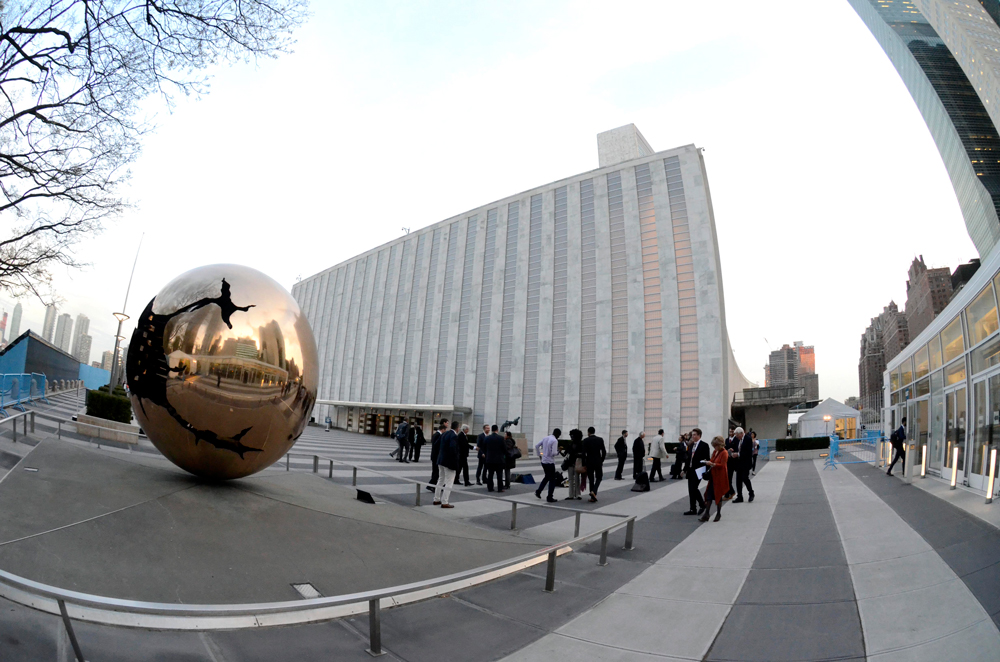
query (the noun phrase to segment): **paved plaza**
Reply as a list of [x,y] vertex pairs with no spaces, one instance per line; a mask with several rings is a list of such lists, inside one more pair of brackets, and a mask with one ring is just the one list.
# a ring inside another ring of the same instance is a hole
[[[632,493],[630,481],[605,480],[598,503],[560,501],[590,512],[580,520],[583,532],[603,525],[596,511],[638,516],[634,550],[623,551],[624,532],[612,533],[608,566],[598,567],[599,544],[587,543],[558,558],[555,592],[543,592],[545,565],[532,567],[494,581],[382,612],[382,641],[389,660],[545,660],[581,657],[598,660],[998,660],[1000,652],[1000,531],[959,500],[951,502],[862,464],[825,471],[820,461],[764,462],[754,480],[755,502],[725,505],[721,522],[701,524],[681,513],[688,508],[684,481],[657,483],[649,493]],[[458,488],[451,512],[430,506],[429,493],[415,507],[413,485],[360,471],[357,487],[371,492],[382,505],[368,506],[335,498],[350,487],[351,470],[323,463],[315,476],[312,457],[292,457],[289,472],[282,463],[260,474],[249,498],[287,500],[272,516],[288,522],[275,536],[291,539],[284,553],[241,575],[249,585],[259,576],[261,585],[246,589],[246,599],[276,599],[289,577],[316,578],[326,595],[367,582],[373,588],[476,566],[493,554],[572,538],[573,516],[564,512],[521,507],[516,531],[509,532],[510,503],[486,498],[485,487]],[[0,500],[7,515],[0,540],[2,569],[31,577],[34,572],[63,587],[144,598],[175,585],[176,601],[203,599],[217,589],[220,601],[240,599],[240,583],[203,570],[213,564],[203,548],[171,548],[159,557],[146,557],[141,545],[111,539],[102,554],[72,547],[72,540],[93,548],[94,532],[110,530],[123,504],[112,488],[89,504],[82,491],[71,498],[80,504],[56,517],[26,502],[34,497],[20,472],[26,465],[71,468],[93,458],[167,481],[173,466],[146,449],[98,448],[82,440],[54,441],[39,421],[30,444],[11,442],[8,426],[0,426],[0,459],[31,452],[0,485]],[[164,632],[76,623],[76,632],[88,660],[153,659],[213,660],[365,660],[368,622],[364,614],[309,625],[206,632]],[[69,644],[58,618],[5,600],[0,605],[0,657],[4,660],[69,660]],[[391,440],[311,427],[292,451],[323,456],[422,481],[431,473],[428,462],[401,464],[389,458]],[[371,559],[351,562],[332,554],[334,529],[314,511],[349,509],[384,530],[353,530],[354,556],[367,545]],[[178,527],[155,545],[185,540],[186,508],[169,498],[132,508],[150,508],[148,524]],[[188,564],[197,581],[184,585],[170,559]],[[537,504],[530,485],[514,485],[513,499]],[[66,394],[51,405],[70,415],[77,402]],[[243,531],[251,546],[266,545],[268,537]],[[46,518],[62,518],[56,527],[41,524]],[[312,503],[288,498],[308,492]],[[518,468],[535,468],[530,458]]]

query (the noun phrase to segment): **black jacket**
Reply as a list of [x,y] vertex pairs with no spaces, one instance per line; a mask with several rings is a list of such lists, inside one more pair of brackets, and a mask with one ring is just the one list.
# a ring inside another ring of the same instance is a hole
[[645,440],[637,436],[633,443],[632,447],[633,459],[645,457],[646,453],[646,449]]
[[747,470],[752,466],[753,450],[753,441],[749,434],[745,434],[738,448],[739,457],[734,460],[737,466]]
[[453,430],[447,430],[439,437],[436,459],[436,464],[452,469],[457,469],[459,453],[458,444],[458,434]]
[[506,468],[516,468],[516,459],[511,455],[511,451],[517,447],[516,442],[513,438],[505,438],[504,440],[505,448],[505,464]]
[[437,456],[439,448],[439,442],[442,435],[441,430],[435,430],[432,435],[431,446],[431,462],[437,464],[438,464]]
[[477,457],[480,459],[485,459],[485,446],[486,440],[488,436],[486,433],[480,433],[478,436],[476,445],[477,451]]
[[470,452],[470,447],[467,435],[463,432],[457,432],[458,441],[457,439],[459,457],[463,459],[468,459]]
[[607,454],[603,438],[593,435],[584,439],[583,444],[583,449],[585,465],[591,469],[599,468],[602,466]]
[[678,442],[677,447],[675,451],[675,463],[679,466],[683,467],[687,460],[688,454],[687,444],[682,442]]
[[708,443],[703,440],[699,440],[697,446],[692,449],[684,470],[688,472],[688,477],[693,479],[695,470],[704,466],[704,462],[710,459],[710,447]]
[[499,434],[494,432],[487,437],[484,444],[485,448],[486,463],[490,465],[505,466],[506,462],[506,446],[503,437]]
[[617,455],[622,456],[627,455],[628,449],[627,443],[624,437],[619,437],[615,444],[614,448]]

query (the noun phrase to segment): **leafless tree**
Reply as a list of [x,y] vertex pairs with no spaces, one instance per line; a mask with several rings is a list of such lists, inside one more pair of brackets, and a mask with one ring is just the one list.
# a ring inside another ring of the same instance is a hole
[[57,264],[78,266],[71,247],[85,235],[99,231],[104,223],[120,216],[129,206],[120,191],[140,150],[142,136],[152,129],[142,101],[158,93],[168,107],[177,93],[197,95],[206,92],[208,66],[277,55],[289,51],[292,31],[305,19],[305,0],[0,0],[0,223],[0,286],[16,295],[30,293],[43,297],[49,288],[51,268]]

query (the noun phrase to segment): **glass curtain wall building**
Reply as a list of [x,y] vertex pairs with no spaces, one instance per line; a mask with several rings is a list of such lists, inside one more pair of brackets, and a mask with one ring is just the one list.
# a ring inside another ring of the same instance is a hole
[[726,429],[733,392],[747,385],[729,348],[718,247],[706,171],[701,151],[692,145],[655,153],[632,124],[598,136],[601,168],[499,200],[407,235],[297,283],[291,291],[315,330],[321,368],[316,418],[349,430],[385,435],[404,417],[425,426],[443,414],[478,426],[521,418],[518,431],[535,440],[556,426],[564,430],[593,426],[606,438],[616,437],[621,429],[655,431],[662,426],[669,436],[698,425],[711,435]]

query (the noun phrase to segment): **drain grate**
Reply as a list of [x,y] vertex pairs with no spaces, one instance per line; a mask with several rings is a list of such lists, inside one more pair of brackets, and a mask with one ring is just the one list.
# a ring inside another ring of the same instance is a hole
[[308,599],[322,597],[321,593],[310,583],[294,583],[290,585],[304,598]]

